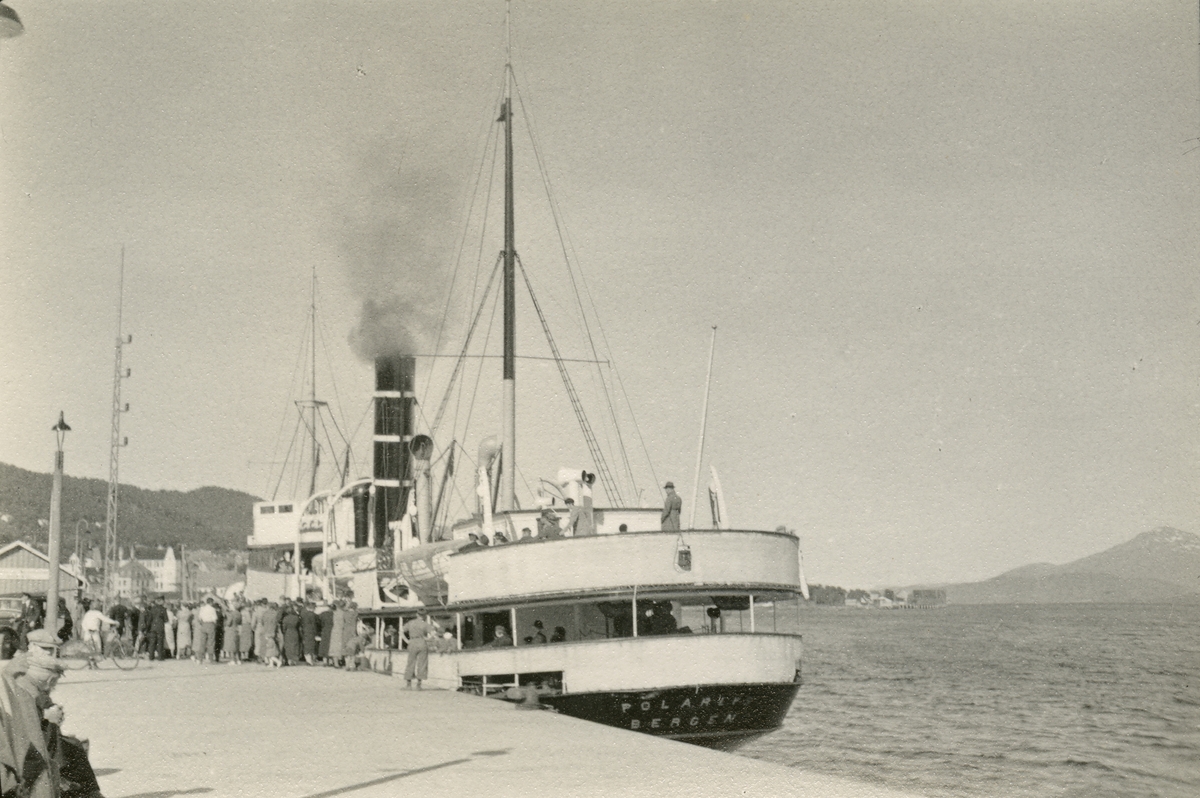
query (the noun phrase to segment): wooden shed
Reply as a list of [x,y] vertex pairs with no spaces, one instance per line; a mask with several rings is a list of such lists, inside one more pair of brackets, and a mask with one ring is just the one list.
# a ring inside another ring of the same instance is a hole
[[[16,541],[0,548],[0,594],[22,593],[23,592],[43,594],[47,592],[49,557],[23,541]],[[60,595],[71,596],[83,585],[83,581],[64,565],[60,565],[59,588]]]

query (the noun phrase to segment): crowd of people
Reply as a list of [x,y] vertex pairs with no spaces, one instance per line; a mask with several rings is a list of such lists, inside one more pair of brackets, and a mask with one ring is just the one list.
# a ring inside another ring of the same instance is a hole
[[[339,599],[330,603],[288,599],[227,602],[213,596],[200,601],[167,603],[163,598],[131,603],[117,602],[105,608],[98,602],[83,603],[77,629],[80,636],[98,658],[119,638],[134,643],[152,659],[174,658],[202,663],[259,663],[265,666],[323,665],[356,669],[366,664],[365,651],[372,641],[373,629],[359,621],[356,603]],[[103,798],[88,758],[86,742],[61,733],[65,711],[51,696],[66,667],[59,657],[60,648],[72,635],[72,616],[65,605],[60,605],[58,633],[44,629],[44,609],[32,597],[15,625],[21,647],[0,663],[0,795],[4,798]],[[426,679],[426,651],[438,649],[431,639],[426,650],[426,628],[411,624],[405,628],[404,638],[414,649],[412,678]],[[427,636],[433,637],[437,627],[430,623]]]
[[330,603],[289,599],[248,601],[238,598],[228,602],[211,596],[202,601],[168,603],[160,597],[148,603],[139,602],[130,606],[119,602],[107,608],[94,603],[87,608],[80,623],[83,638],[97,655],[103,655],[114,636],[136,641],[139,649],[151,659],[188,659],[200,663],[226,663],[234,665],[253,662],[272,667],[321,664],[352,669],[361,665],[364,651],[370,645],[374,630],[359,622],[357,604],[348,600],[336,600]]

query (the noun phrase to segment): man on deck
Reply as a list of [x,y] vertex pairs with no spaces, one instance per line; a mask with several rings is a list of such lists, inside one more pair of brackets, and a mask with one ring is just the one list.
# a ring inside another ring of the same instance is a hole
[[680,531],[680,517],[682,506],[681,498],[676,494],[673,482],[668,481],[664,486],[666,493],[664,508],[661,517],[661,530],[666,531]]
[[537,521],[539,539],[552,539],[561,538],[562,535],[557,515],[554,510],[549,507],[544,507]]
[[581,516],[576,535],[585,536],[596,534],[594,515],[593,494],[592,489],[595,479],[595,474],[583,472],[580,490]]

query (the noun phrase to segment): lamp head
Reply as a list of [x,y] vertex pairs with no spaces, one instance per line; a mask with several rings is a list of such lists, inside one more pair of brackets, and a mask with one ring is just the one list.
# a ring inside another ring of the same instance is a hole
[[70,426],[66,424],[62,411],[60,411],[58,423],[51,428],[55,432],[58,448],[61,450],[64,437],[66,432],[71,430]]

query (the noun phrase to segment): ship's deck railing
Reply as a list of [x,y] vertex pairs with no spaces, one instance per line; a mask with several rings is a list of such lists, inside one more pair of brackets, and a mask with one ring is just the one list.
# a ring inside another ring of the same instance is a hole
[[700,685],[782,683],[798,680],[802,645],[799,634],[742,634],[698,635],[677,634],[665,636],[581,641],[561,644],[504,648],[480,648],[430,656],[430,677],[441,683],[484,677],[493,684],[522,683],[524,675],[555,674],[564,693],[616,690],[645,690],[689,684]]
[[738,530],[686,530],[679,532],[633,532],[507,544],[457,552],[450,560],[447,575],[449,604],[463,606],[550,599],[555,597],[626,590],[636,585],[654,585],[661,589],[691,586],[707,592],[748,587],[763,590],[797,590],[799,586],[798,538],[788,533]]

